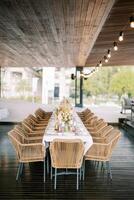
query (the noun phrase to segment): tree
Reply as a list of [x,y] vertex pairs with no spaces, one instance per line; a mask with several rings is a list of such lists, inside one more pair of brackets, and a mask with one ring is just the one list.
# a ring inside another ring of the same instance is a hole
[[110,81],[113,75],[117,73],[118,69],[117,68],[109,67],[108,68],[104,67],[106,68],[101,68],[100,70],[89,77],[88,80],[84,81],[84,92],[87,96],[89,94],[96,95],[102,94],[107,94],[109,93]]
[[124,69],[126,70],[122,70],[114,75],[111,80],[110,85],[110,92],[111,92],[118,95],[120,97],[122,94],[122,88],[126,87],[125,88],[126,92],[132,94],[130,95],[134,95],[134,73],[133,71],[129,69]]

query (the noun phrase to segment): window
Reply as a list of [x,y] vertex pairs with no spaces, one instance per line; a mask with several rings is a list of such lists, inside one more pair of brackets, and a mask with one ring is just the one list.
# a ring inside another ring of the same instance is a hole
[[55,86],[54,89],[54,97],[59,97],[59,86]]

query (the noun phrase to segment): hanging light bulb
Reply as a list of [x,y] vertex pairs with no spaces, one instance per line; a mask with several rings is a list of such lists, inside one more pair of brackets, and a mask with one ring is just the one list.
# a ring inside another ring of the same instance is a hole
[[134,16],[131,16],[130,19],[130,27],[133,28],[134,28]]
[[99,62],[99,67],[102,67],[102,61]]
[[110,58],[111,58],[111,52],[109,48],[108,50],[107,57]]
[[123,41],[124,37],[123,39],[124,35],[123,31],[121,31],[119,35],[119,39],[118,37],[119,41]]
[[117,51],[118,49],[117,42],[114,42],[114,50]]
[[71,74],[71,78],[73,81],[76,77],[74,74]]
[[104,59],[106,63],[108,62],[108,58],[105,56],[104,55]]
[[95,71],[98,72],[98,66],[97,64]]

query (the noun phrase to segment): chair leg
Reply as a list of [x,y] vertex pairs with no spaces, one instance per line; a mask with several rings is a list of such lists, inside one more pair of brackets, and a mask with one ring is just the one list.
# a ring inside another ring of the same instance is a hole
[[54,186],[55,191],[56,189],[57,177],[57,168],[55,168],[55,177]]
[[131,110],[131,122],[132,120],[132,108]]
[[46,171],[45,173],[46,168],[45,159],[44,157],[44,182],[45,184],[46,175]]
[[77,191],[79,188],[79,169],[77,169]]
[[99,165],[99,161],[96,161],[96,166],[98,169]]
[[52,179],[53,173],[53,169],[51,165],[51,181]]
[[23,163],[19,163],[18,166],[17,175],[16,176],[16,180],[18,180],[19,176],[20,178],[21,168],[21,164]]
[[24,163],[21,163],[20,175],[22,175],[23,171]]
[[96,167],[97,161],[95,159],[94,164],[95,168]]
[[104,169],[104,164],[102,160],[101,165],[101,170]]
[[82,166],[80,169],[80,179],[81,181],[81,176]]
[[49,153],[47,153],[47,159],[46,157],[47,161],[47,174],[49,174]]
[[85,178],[85,158],[83,161],[83,182]]
[[109,161],[106,161],[107,168],[108,174],[111,180],[112,180],[112,175],[110,163]]

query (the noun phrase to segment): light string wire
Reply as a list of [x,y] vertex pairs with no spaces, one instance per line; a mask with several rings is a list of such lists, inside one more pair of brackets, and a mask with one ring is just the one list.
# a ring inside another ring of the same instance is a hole
[[[86,79],[92,74],[96,71],[98,71],[98,67],[99,69],[103,64],[102,60],[105,60],[107,57],[108,61],[106,62],[108,62],[111,56],[109,58],[108,55],[108,51],[111,55],[111,51],[113,51],[113,49],[112,47],[107,49],[107,54],[104,55],[103,58],[100,59],[100,60],[96,65],[93,70],[92,70],[88,73],[84,74],[86,73],[80,73],[82,74],[80,75]],[[117,42],[117,40],[114,40],[113,45],[115,43],[117,46],[117,50],[114,50],[115,51],[119,50],[118,49],[118,44],[124,40],[124,33],[127,28],[128,28],[128,23],[130,26],[130,17],[132,17],[133,16],[134,18],[134,14],[133,12],[129,18],[126,23],[120,31],[118,37],[118,41],[120,42]],[[119,37],[121,32],[123,33],[123,40],[121,41],[119,41]]]

